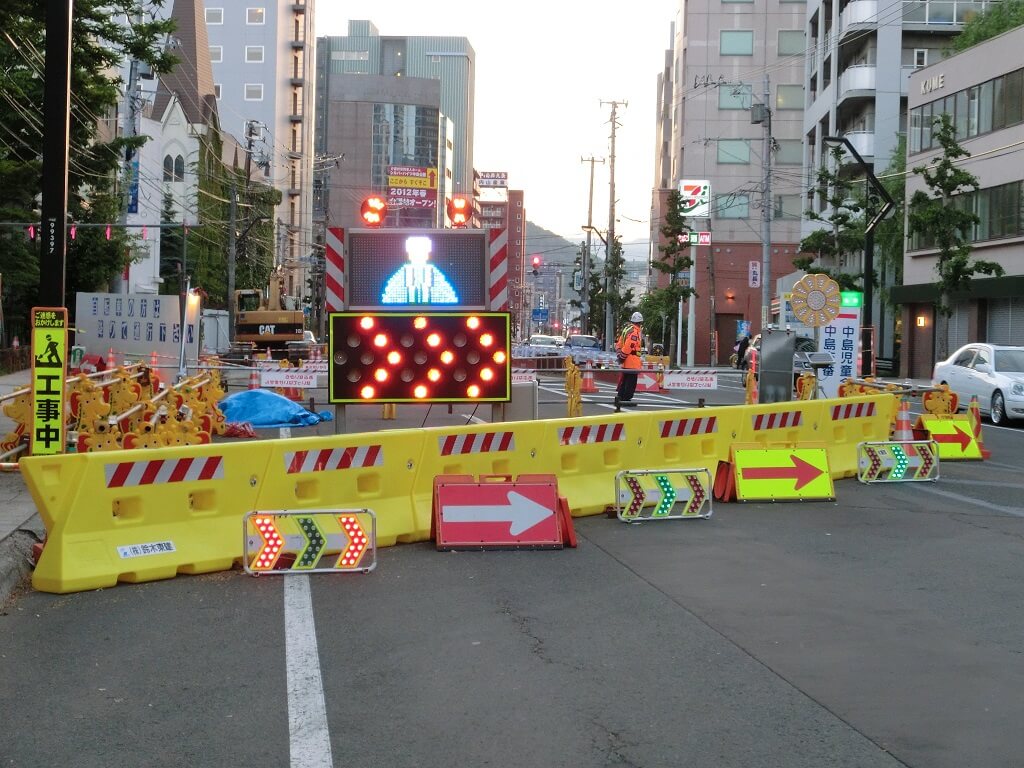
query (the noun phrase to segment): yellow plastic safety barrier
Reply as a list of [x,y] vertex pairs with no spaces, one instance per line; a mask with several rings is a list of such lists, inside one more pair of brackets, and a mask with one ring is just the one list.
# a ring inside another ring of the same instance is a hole
[[937,444],[940,460],[982,460],[983,456],[974,435],[974,427],[969,414],[922,414],[915,423],[915,430],[927,430],[931,440]]
[[644,445],[636,452],[635,467],[703,467],[714,477],[719,462],[728,459],[730,447],[738,434],[740,422],[747,409],[734,407],[714,407],[709,408],[651,412],[649,416],[651,422]]

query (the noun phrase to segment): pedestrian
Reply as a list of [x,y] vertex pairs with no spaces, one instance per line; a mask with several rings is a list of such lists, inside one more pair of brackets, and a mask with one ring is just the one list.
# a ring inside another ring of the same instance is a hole
[[738,343],[736,349],[737,360],[736,361],[736,367],[740,370],[746,370],[747,365],[746,354],[748,348],[750,344],[751,338],[749,334],[746,334]]
[[640,356],[643,340],[642,329],[643,317],[640,312],[634,312],[630,318],[630,324],[624,328],[615,344],[615,347],[622,370],[618,384],[615,400],[615,407],[618,412],[621,403],[631,402],[637,386],[638,372],[642,367],[642,362]]

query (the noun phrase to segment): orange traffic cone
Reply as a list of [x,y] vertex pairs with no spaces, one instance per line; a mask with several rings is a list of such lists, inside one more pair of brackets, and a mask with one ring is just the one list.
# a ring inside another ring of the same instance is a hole
[[259,368],[254,365],[250,370],[248,390],[261,389]]
[[909,442],[914,440],[913,430],[911,426],[909,406],[909,400],[902,399],[899,405],[895,427],[893,435],[893,441],[898,442]]
[[591,394],[599,392],[594,377],[592,367],[588,362],[583,372],[583,377],[580,386],[580,394]]
[[116,366],[114,351],[112,348],[109,348],[106,363],[106,367],[108,371],[113,370]]
[[976,395],[972,395],[968,410],[969,419],[972,429],[973,436],[980,450],[983,459],[987,459],[991,457],[991,451],[985,448],[983,444],[980,409]]

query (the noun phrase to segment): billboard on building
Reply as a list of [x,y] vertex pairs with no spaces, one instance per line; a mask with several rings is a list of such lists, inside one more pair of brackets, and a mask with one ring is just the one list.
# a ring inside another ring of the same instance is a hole
[[437,200],[438,173],[436,167],[398,166],[388,166],[388,184],[387,205],[392,208],[406,208],[437,209]]

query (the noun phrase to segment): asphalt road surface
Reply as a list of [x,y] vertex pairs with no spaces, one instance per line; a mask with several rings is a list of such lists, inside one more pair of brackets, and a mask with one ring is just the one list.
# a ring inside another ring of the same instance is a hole
[[1024,584],[1024,432],[985,425],[989,462],[943,463],[940,482],[872,485],[840,480],[835,503],[717,504],[712,519],[626,525],[603,517],[577,519],[578,549],[561,551],[439,553],[427,543],[381,549],[377,571],[367,574],[253,578],[234,572],[69,595],[21,594],[0,617],[0,765],[23,766],[381,766],[668,766],[997,768],[1021,765],[1024,747]]

